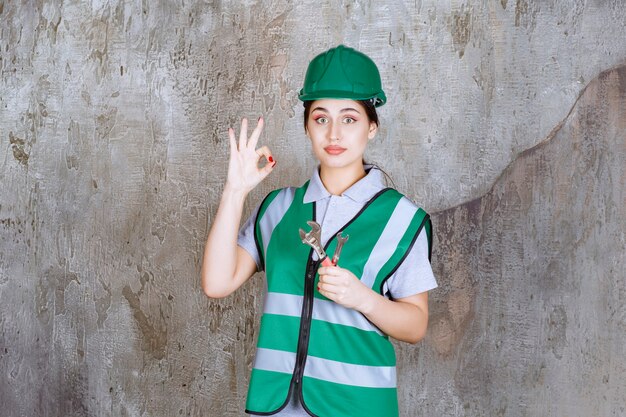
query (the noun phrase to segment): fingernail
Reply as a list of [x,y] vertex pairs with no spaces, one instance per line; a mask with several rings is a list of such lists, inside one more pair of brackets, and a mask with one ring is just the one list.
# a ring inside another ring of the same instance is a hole
[[262,117],[261,115],[258,119],[258,122],[260,122],[262,118]]
[[274,161],[273,157],[271,156],[270,155],[268,159],[270,163],[273,163]]

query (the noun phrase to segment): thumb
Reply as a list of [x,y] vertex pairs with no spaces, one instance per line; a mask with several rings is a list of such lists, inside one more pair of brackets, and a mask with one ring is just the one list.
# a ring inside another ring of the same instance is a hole
[[270,150],[267,146],[263,146],[256,150],[256,152],[259,156],[259,158],[265,158],[267,162],[264,166],[260,171],[263,175],[263,176],[267,176],[271,171],[276,164],[276,160],[274,159]]
[[267,177],[274,169],[274,168],[276,165],[277,161],[274,159],[272,163],[269,163],[269,162],[260,170],[262,177],[263,178]]

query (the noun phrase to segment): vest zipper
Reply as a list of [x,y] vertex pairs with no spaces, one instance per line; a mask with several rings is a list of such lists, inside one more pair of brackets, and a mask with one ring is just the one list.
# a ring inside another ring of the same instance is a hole
[[304,370],[304,366],[308,350],[312,315],[314,283],[316,266],[318,262],[314,261],[310,255],[307,265],[305,278],[305,282],[302,312],[296,359],[296,364],[294,372],[294,381],[297,387],[300,400],[302,403],[301,382]]

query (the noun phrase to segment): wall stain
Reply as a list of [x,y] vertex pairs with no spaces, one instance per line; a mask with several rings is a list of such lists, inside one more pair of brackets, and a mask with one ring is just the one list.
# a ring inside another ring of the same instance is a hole
[[[144,292],[145,287],[152,277],[152,274],[145,271],[140,274],[141,288],[137,293],[133,292],[129,284],[122,289],[122,294],[127,301],[131,309],[142,336],[142,350],[150,354],[156,359],[163,359],[167,352],[168,331],[166,321],[169,317],[171,310],[170,302],[167,297],[163,294],[157,296],[157,302],[153,304],[158,307],[158,314],[146,314],[141,307],[141,302],[140,298]],[[150,303],[147,308],[151,307]]]
[[100,282],[106,294],[100,298],[96,298],[95,293],[93,297],[95,305],[97,316],[97,327],[102,329],[105,321],[108,315],[108,310],[110,309],[112,296],[111,293],[111,286],[105,282],[101,280]]
[[534,29],[536,22],[536,17],[538,13],[538,8],[539,2],[536,2],[531,5],[527,0],[516,0],[515,13],[515,27],[525,26],[528,29]]
[[117,107],[109,108],[105,107],[104,111],[96,117],[95,124],[96,136],[101,139],[107,139],[109,135],[116,123],[116,118],[118,110]]
[[49,322],[48,313],[51,305],[55,316],[66,314],[65,296],[65,292],[67,288],[72,282],[76,282],[77,285],[81,285],[78,275],[69,269],[69,261],[64,258],[59,261],[58,265],[55,265],[45,270],[36,286],[36,309],[38,316],[42,322]]
[[563,352],[567,344],[567,340],[566,333],[568,321],[566,309],[563,305],[558,305],[552,309],[547,320],[547,339],[544,345],[545,349],[551,350],[555,357],[560,360],[563,356]]
[[161,359],[166,355],[167,337],[167,328],[161,329],[156,329],[150,322],[148,318],[141,308],[141,303],[138,295],[133,292],[129,285],[127,285],[122,289],[122,294],[129,304],[142,335],[142,349],[147,352],[152,354],[157,359]]
[[517,0],[515,8],[515,26],[518,27],[520,26],[520,21],[522,16],[528,12],[528,4],[526,0]]
[[9,140],[11,145],[13,157],[21,164],[27,167],[30,154],[26,152],[26,147],[30,147],[30,145],[27,145],[24,140],[14,135],[11,130],[9,133]]
[[224,319],[227,312],[232,312],[233,308],[232,304],[227,304],[219,300],[215,300],[208,303],[208,312],[207,316],[209,320],[209,328],[212,334],[213,333],[217,332],[220,327],[222,319]]
[[67,136],[68,144],[65,154],[65,159],[66,165],[68,169],[78,170],[80,167],[81,156],[80,153],[83,144],[81,139],[80,130],[80,125],[76,122],[71,119],[68,128],[68,132]]
[[464,57],[465,49],[469,41],[471,33],[471,23],[472,17],[470,11],[465,11],[463,6],[460,11],[454,11],[452,15],[452,25],[451,32],[454,46],[459,55],[459,59]]

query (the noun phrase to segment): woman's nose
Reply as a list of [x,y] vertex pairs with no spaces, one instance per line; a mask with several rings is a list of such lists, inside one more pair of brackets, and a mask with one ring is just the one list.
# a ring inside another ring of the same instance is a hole
[[340,124],[338,123],[331,122],[331,125],[329,130],[330,136],[330,140],[339,140],[341,132],[340,131]]

